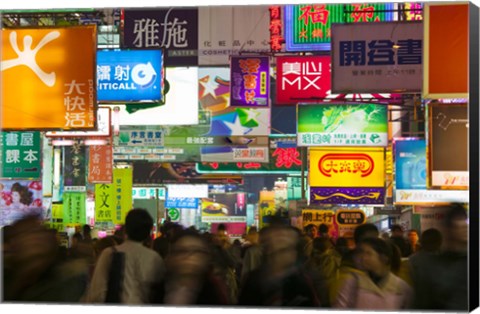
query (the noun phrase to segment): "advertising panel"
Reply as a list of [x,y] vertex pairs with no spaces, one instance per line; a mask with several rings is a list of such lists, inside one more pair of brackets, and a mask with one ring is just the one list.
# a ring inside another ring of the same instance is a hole
[[388,146],[388,113],[386,105],[376,104],[331,104],[327,105],[297,105],[297,146]]
[[165,68],[165,77],[169,83],[169,90],[165,93],[165,104],[143,104],[110,105],[109,107],[113,109],[113,113],[120,126],[137,126],[166,125],[194,125],[199,123],[198,96],[198,68],[194,67],[187,68],[185,67],[177,67],[175,68]]
[[124,50],[122,51],[114,50],[97,51],[97,98],[99,102],[164,102],[164,86],[163,53],[161,50]]
[[230,106],[256,107],[268,107],[270,97],[269,93],[270,87],[270,58],[267,56],[231,56],[231,65],[230,63],[231,75],[230,79],[231,85],[231,97]]
[[79,142],[75,142],[72,146],[65,146],[63,150],[63,181],[64,191],[86,191],[86,146],[82,145],[81,146]]
[[0,158],[1,162],[0,177],[7,178],[40,178],[41,176],[42,145],[40,132],[0,132],[0,136],[2,145],[0,149]]
[[78,138],[85,137],[110,137],[111,133],[111,127],[112,123],[111,118],[111,109],[107,107],[99,107],[97,110],[97,117],[96,121],[97,125],[97,130],[93,131],[50,131],[45,133],[45,137],[53,137],[57,138],[66,137],[74,137]]
[[346,24],[333,24],[332,29],[332,93],[392,93],[421,92],[423,75],[423,52],[422,48],[423,42],[423,22],[389,22]]
[[393,20],[393,4],[381,3],[368,3],[364,4],[319,4],[285,5],[285,31],[286,51],[305,51],[330,50],[330,42],[332,38],[332,25],[335,23],[346,23],[369,22],[389,21]]
[[343,101],[362,102],[397,103],[402,100],[400,94],[383,94],[376,93],[370,94],[366,93],[358,94],[333,94],[331,90],[331,56],[276,56],[276,69],[277,73],[276,78],[276,97],[275,104],[280,105],[303,103],[311,103]]
[[428,130],[429,156],[428,160],[429,178],[428,187],[454,189],[468,189],[469,184],[468,151],[468,108],[467,104],[442,104],[432,103],[427,106],[428,118]]
[[0,225],[3,226],[11,224],[27,215],[32,214],[42,215],[43,211],[42,206],[42,181],[12,180],[0,180]]
[[172,8],[124,9],[124,46],[130,48],[141,49],[164,48],[165,54],[165,66],[173,67],[180,66],[194,66],[198,65],[198,36],[199,10],[196,8],[186,8],[170,7]]
[[199,8],[199,21],[198,25],[199,47],[199,65],[206,66],[226,66],[230,65],[229,58],[232,55],[237,55],[244,50],[255,54],[270,52],[270,36],[269,27],[270,21],[269,6],[259,5],[244,6],[246,5],[228,6],[203,6]]
[[40,129],[45,130],[62,130],[91,129],[95,128],[96,102],[95,75],[96,25],[56,28],[34,28],[2,29],[1,84],[1,125],[4,130]]
[[211,112],[211,128],[206,136],[230,136],[232,135],[241,136],[245,135],[252,136],[270,135],[270,108],[254,108],[232,107],[230,104],[230,68],[199,68],[198,97],[201,108]]
[[110,145],[94,145],[89,147],[88,177],[88,183],[112,183],[113,177],[113,147]]
[[424,31],[425,43],[423,48],[424,58],[424,65],[422,97],[431,99],[446,98],[468,98],[469,82],[469,2],[462,3],[443,3],[439,4],[431,3],[425,3],[424,8]]
[[310,148],[309,173],[310,203],[339,204],[383,204],[385,195],[385,173],[384,148],[358,148],[354,150],[346,148]]
[[214,222],[218,223],[225,222],[239,222],[246,223],[246,200],[245,193],[225,193],[223,194],[211,194],[209,198],[205,198],[201,200],[202,216],[201,218],[202,222]]
[[65,192],[63,195],[63,224],[78,224],[82,225],[86,224],[86,193],[80,192]]

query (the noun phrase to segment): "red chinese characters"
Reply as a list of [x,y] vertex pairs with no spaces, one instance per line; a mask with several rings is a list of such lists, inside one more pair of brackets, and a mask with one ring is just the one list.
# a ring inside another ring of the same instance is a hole
[[[352,4],[353,8],[354,6],[354,11],[351,15],[351,16],[354,20],[354,22],[367,22],[372,20],[374,15],[374,8],[373,6],[369,6],[362,4]],[[376,20],[379,20],[378,16]]]
[[349,173],[355,173],[360,172],[362,178],[370,175],[374,169],[374,162],[372,158],[366,154],[326,154],[319,160],[318,164],[318,168],[323,175],[330,177],[334,174]]
[[299,20],[303,20],[303,22],[305,26],[309,25],[310,21],[312,23],[320,23],[326,26],[328,22],[329,12],[326,8],[326,5],[308,5],[299,9],[303,12],[302,13],[298,19]]
[[272,157],[276,157],[275,165],[278,169],[283,167],[289,169],[294,165],[300,166],[301,164],[301,160],[299,159],[300,153],[296,148],[277,148],[272,155]]
[[276,52],[281,51],[282,45],[284,41],[282,34],[282,29],[283,27],[281,17],[281,6],[272,6],[269,8],[270,14],[270,24],[269,28],[270,32],[270,45],[271,51]]

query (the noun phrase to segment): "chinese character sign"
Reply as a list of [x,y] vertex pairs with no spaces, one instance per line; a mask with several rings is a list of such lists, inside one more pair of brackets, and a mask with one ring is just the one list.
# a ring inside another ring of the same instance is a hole
[[42,181],[8,180],[0,180],[0,225],[9,225],[25,216],[25,215],[34,214],[42,215],[43,211],[42,204],[43,195],[42,194]]
[[310,203],[339,204],[380,204],[384,203],[385,190],[385,173],[384,152],[384,148],[357,148],[354,150],[346,148],[311,148],[309,152],[310,156],[309,165]]
[[113,217],[116,204],[115,205],[115,200],[116,196],[115,191],[113,184],[95,184],[95,222],[113,222]]
[[380,22],[376,23],[342,24],[333,24],[332,29],[333,36],[332,43],[332,93],[369,93],[418,92],[422,91],[423,65],[423,24],[419,22]]
[[97,130],[93,131],[51,131],[45,133],[46,137],[54,137],[58,138],[63,137],[109,137],[111,134],[111,127],[112,123],[111,120],[111,109],[107,107],[99,107],[97,110],[97,116],[96,120],[97,126]]
[[133,50],[117,51],[97,51],[97,82],[98,100],[105,102],[164,102],[164,85],[163,54],[161,50]]
[[89,154],[88,177],[88,183],[111,183],[113,179],[113,147],[110,145],[94,145],[89,147]]
[[231,56],[231,76],[230,80],[231,90],[230,92],[231,98],[230,106],[260,107],[265,107],[269,105],[269,91],[270,87],[269,62],[269,56],[249,56],[245,57],[241,56]]
[[38,28],[2,29],[1,84],[1,122],[2,128],[8,130],[31,129],[54,130],[90,129],[94,128],[96,100],[95,77],[96,25],[74,26],[62,28]]
[[194,66],[198,65],[198,8],[170,8],[168,9],[151,9],[147,10],[125,9],[124,14],[125,25],[124,28],[124,38],[125,46],[129,48],[142,49],[163,48],[165,52],[165,66]]
[[334,223],[335,215],[334,211],[330,210],[305,209],[303,209],[302,212],[302,222],[304,227],[309,226],[307,225],[313,224],[317,226],[317,227],[322,224],[324,224],[328,226],[332,226]]
[[65,146],[63,150],[63,175],[64,191],[85,191],[86,187],[86,163],[85,159],[86,155],[86,146],[82,145],[78,142],[76,142],[71,146]]
[[78,192],[65,192],[63,195],[63,224],[82,224],[80,225],[86,224],[86,193]]
[[124,168],[122,169],[114,169],[113,186],[115,198],[114,203],[114,215],[113,220],[115,224],[124,224],[127,213],[132,207],[132,194],[133,176],[133,172],[132,168]]
[[167,208],[178,208],[193,209],[197,209],[199,205],[199,199],[197,198],[190,198],[186,197],[182,198],[172,197],[168,197],[168,193],[165,204],[166,209]]
[[297,142],[298,146],[388,146],[388,127],[387,106],[380,104],[358,104],[354,105],[348,104],[330,105],[297,105]]
[[336,221],[338,225],[358,225],[362,224],[366,222],[366,217],[365,213],[361,210],[350,210],[346,209],[348,210],[338,210],[336,213]]
[[285,39],[287,51],[301,51],[330,50],[330,43],[332,36],[331,26],[335,23],[376,22],[381,21],[389,21],[393,20],[393,13],[388,11],[393,9],[393,4],[381,3],[374,3],[370,4],[322,4],[288,5],[285,6]]
[[2,146],[0,151],[2,166],[0,171],[0,177],[7,178],[40,178],[41,174],[41,161],[42,151],[40,132],[0,132]]
[[270,18],[270,23],[269,27],[270,33],[270,47],[272,52],[280,52],[282,49],[282,45],[284,42],[283,33],[282,10],[282,6],[269,6]]

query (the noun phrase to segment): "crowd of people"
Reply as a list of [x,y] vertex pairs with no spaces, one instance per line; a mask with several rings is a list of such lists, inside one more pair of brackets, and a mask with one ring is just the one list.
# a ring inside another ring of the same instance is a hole
[[445,233],[435,229],[424,230],[419,236],[414,229],[406,234],[401,226],[392,226],[391,234],[380,234],[376,226],[368,223],[357,226],[352,240],[344,238],[333,239],[328,236],[328,227],[311,225],[302,230],[274,220],[266,227],[259,230],[252,226],[241,240],[231,241],[223,224],[214,233],[200,232],[193,227],[186,228],[168,221],[160,227],[160,236],[152,240],[153,219],[144,209],[133,209],[127,214],[125,225],[113,235],[98,239],[92,238],[90,226],[85,225],[82,231],[75,234],[68,249],[61,246],[55,231],[47,228],[36,217],[26,217],[2,229],[3,302],[36,303],[100,304],[201,305],[249,307],[283,307],[287,308],[310,307],[338,309],[404,310],[452,310],[463,311],[468,309],[468,269],[467,255],[468,233],[467,213],[461,205],[453,204],[445,216]]

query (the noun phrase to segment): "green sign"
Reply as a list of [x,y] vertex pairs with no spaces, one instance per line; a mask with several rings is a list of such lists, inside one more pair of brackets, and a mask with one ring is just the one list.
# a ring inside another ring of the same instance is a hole
[[[302,186],[301,182],[302,178],[300,177],[289,177],[291,176],[287,177],[287,200],[298,200],[302,199]],[[306,186],[306,185],[307,184],[303,185]]]
[[171,221],[179,221],[180,217],[180,210],[176,208],[169,208],[168,211],[168,215],[171,219]]
[[0,177],[7,178],[41,178],[41,155],[42,149],[40,137],[40,132],[31,132],[0,132],[2,147],[0,150],[2,164],[1,169]]
[[393,4],[385,3],[370,3],[368,4],[321,4],[285,5],[285,38],[287,51],[302,51],[325,50],[330,50],[331,35],[331,24],[336,23],[370,22],[379,21],[393,21]]
[[331,104],[327,105],[297,105],[297,146],[379,146],[384,147],[388,145],[388,118],[387,106],[379,104]]
[[63,224],[86,224],[86,193],[78,192],[65,192],[63,195]]

